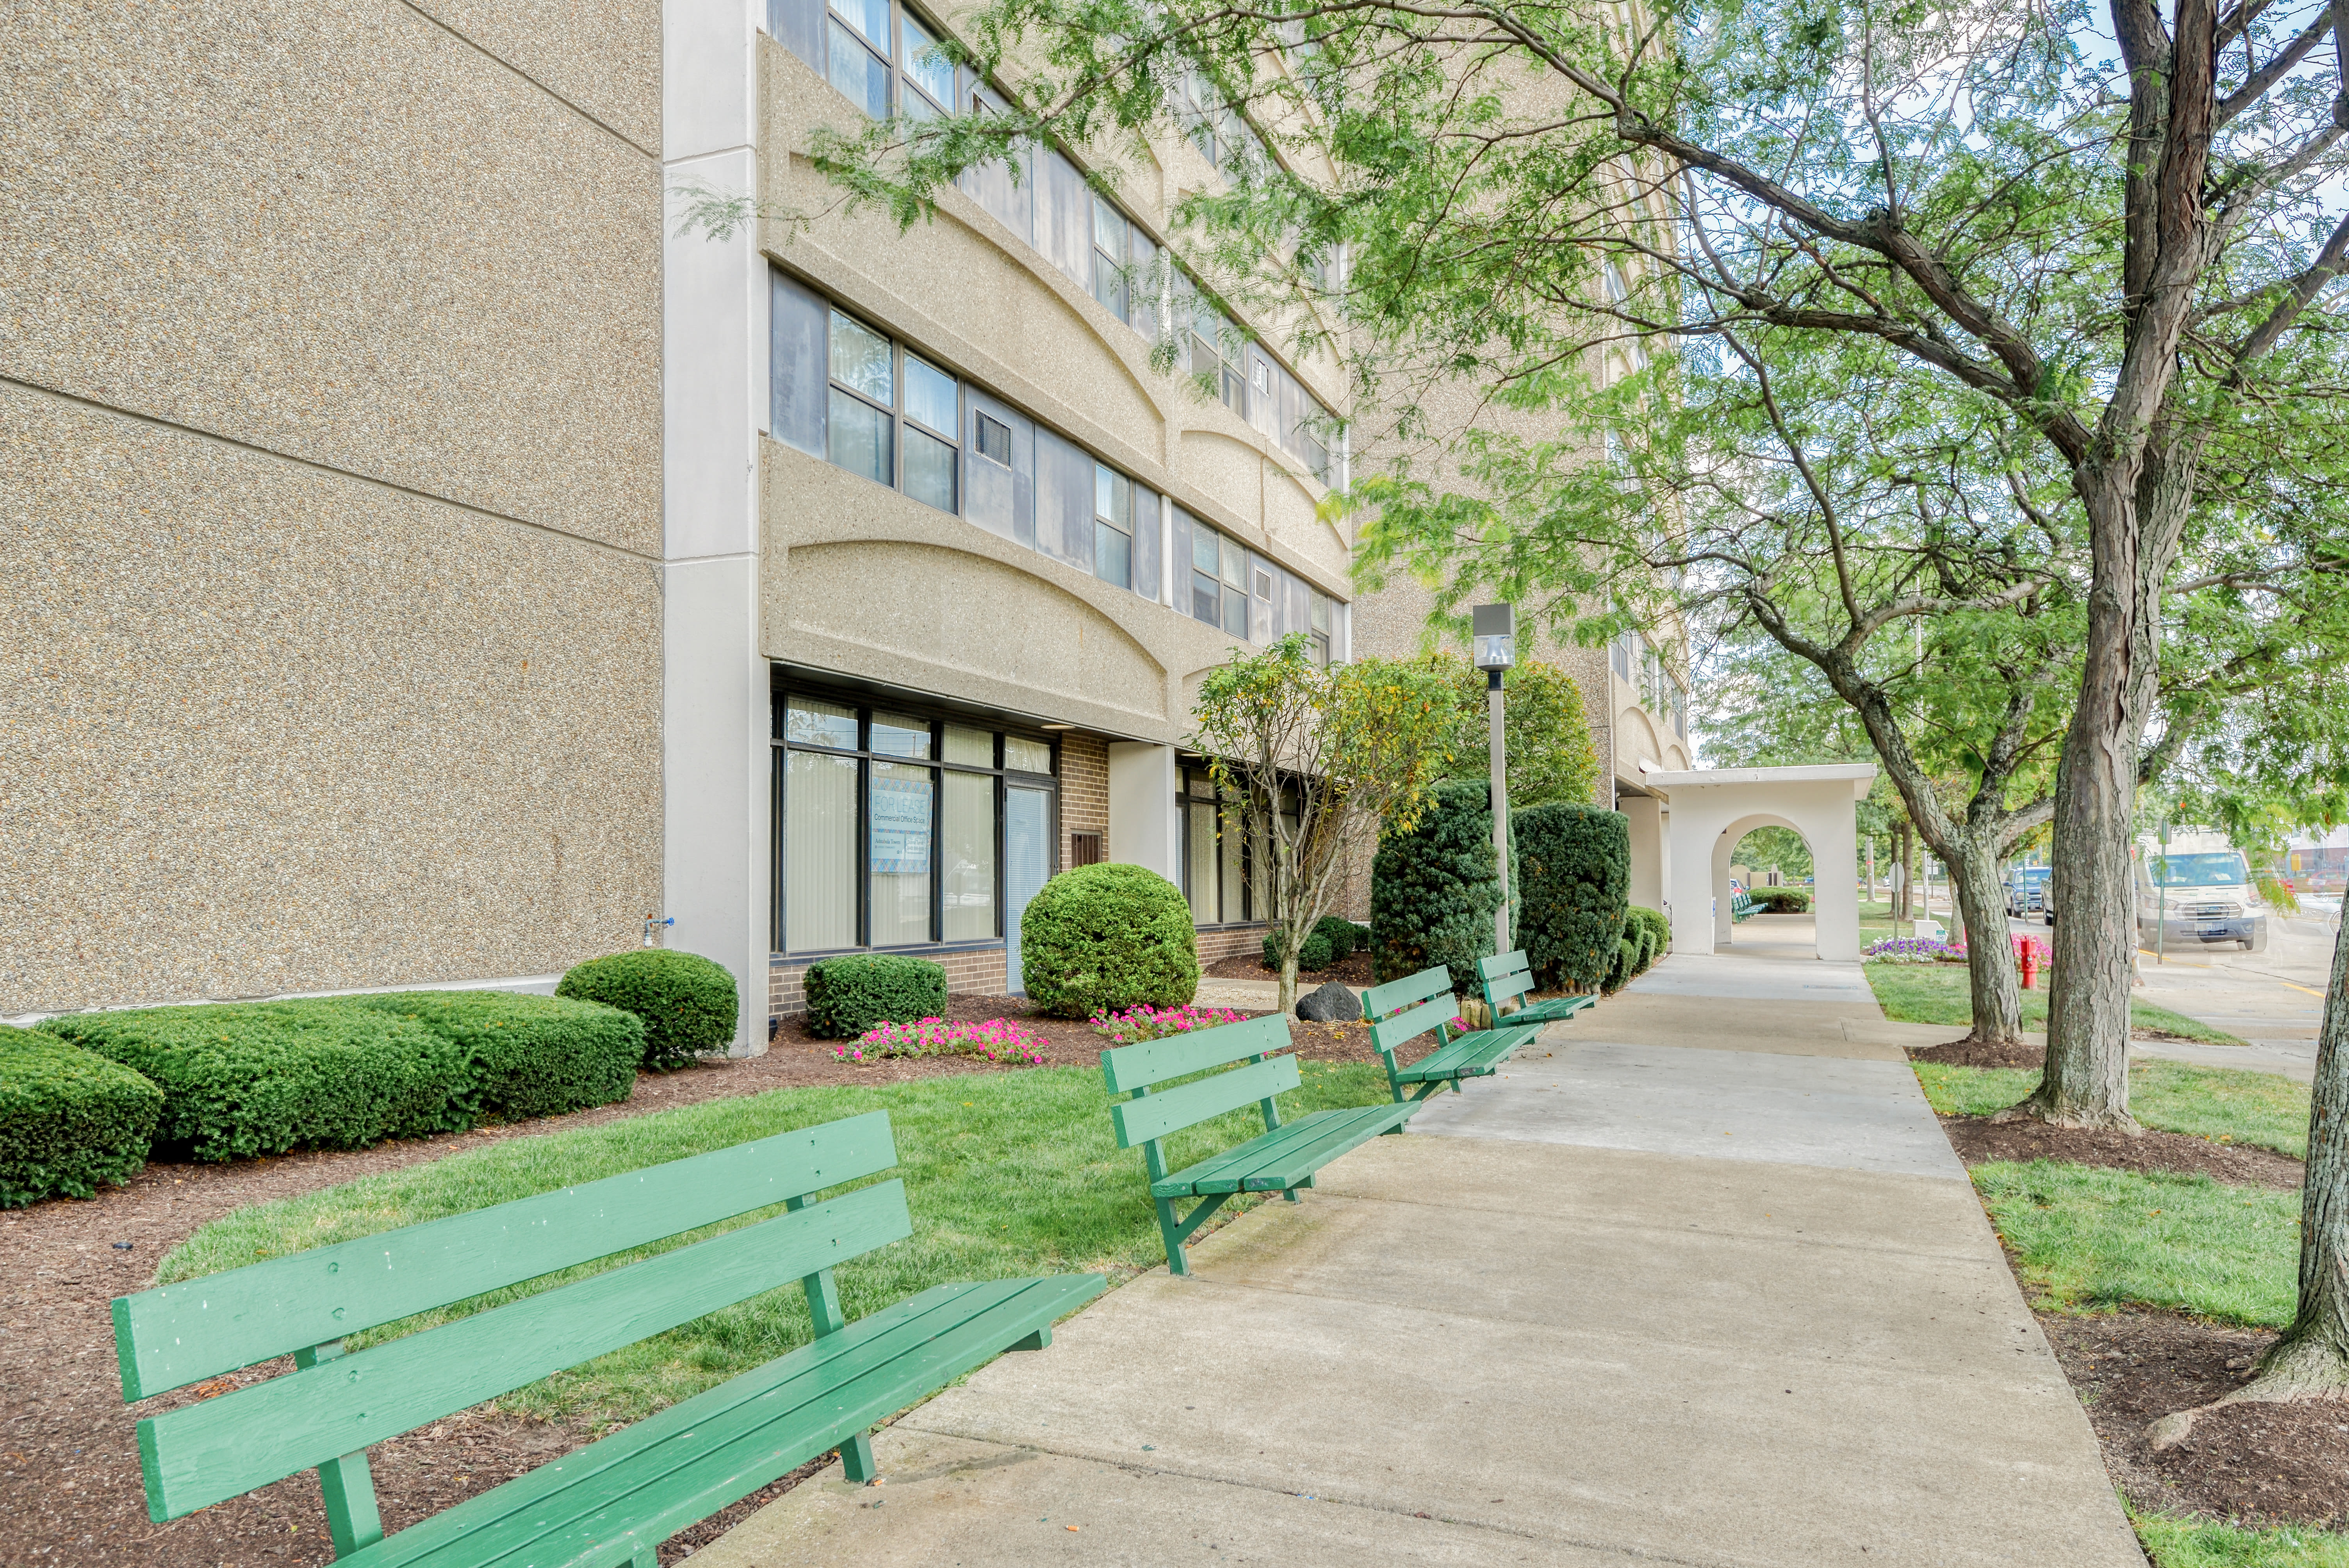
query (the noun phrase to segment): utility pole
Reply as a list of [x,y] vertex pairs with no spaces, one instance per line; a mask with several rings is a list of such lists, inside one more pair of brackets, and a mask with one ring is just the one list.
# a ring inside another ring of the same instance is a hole
[[1472,615],[1474,665],[1487,673],[1490,783],[1494,841],[1501,897],[1495,914],[1495,955],[1510,951],[1509,838],[1506,799],[1503,676],[1515,660],[1513,607],[1506,603],[1473,606]]

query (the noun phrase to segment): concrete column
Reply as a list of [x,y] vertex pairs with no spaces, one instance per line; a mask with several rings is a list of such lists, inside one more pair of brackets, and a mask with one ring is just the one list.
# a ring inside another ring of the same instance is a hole
[[[734,1055],[765,1050],[771,887],[769,676],[761,644],[759,436],[766,413],[767,270],[750,230],[720,243],[699,234],[678,237],[675,197],[669,197],[664,251],[664,911],[673,921],[666,944],[713,958],[737,976],[739,1007]],[[672,2],[664,7],[664,189],[694,182],[737,193],[757,191],[755,49],[760,11],[755,0],[691,5]]]
[[1632,905],[1661,910],[1668,899],[1663,854],[1663,835],[1661,803],[1654,796],[1619,796],[1617,808],[1628,818],[1630,861],[1630,902]]
[[1105,851],[1109,861],[1142,865],[1180,885],[1180,825],[1174,803],[1178,783],[1175,749],[1171,746],[1134,742],[1112,742],[1108,745],[1109,828]]
[[1857,961],[1860,953],[1857,883],[1856,802],[1847,797],[1837,810],[1823,814],[1828,820],[1806,834],[1814,861],[1815,938],[1819,959],[1829,961]]
[[1725,829],[1717,837],[1712,858],[1713,866],[1711,880],[1712,902],[1714,916],[1713,923],[1716,948],[1733,944],[1734,916],[1733,897],[1731,886],[1733,872],[1733,860],[1737,842]]
[[[1718,851],[1712,841],[1719,833],[1717,820],[1709,818],[1690,802],[1679,799],[1677,791],[1670,820],[1675,843],[1667,872],[1673,920],[1672,951],[1677,954],[1712,954],[1717,941],[1713,886]],[[1722,901],[1722,918],[1726,919],[1726,900]]]

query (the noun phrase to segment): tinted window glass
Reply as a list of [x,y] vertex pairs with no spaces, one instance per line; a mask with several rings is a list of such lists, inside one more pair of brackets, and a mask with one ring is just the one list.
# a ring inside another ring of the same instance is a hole
[[957,428],[957,385],[955,379],[909,354],[905,360],[905,412],[941,435],[951,436]]
[[910,15],[903,19],[903,60],[908,76],[924,93],[942,106],[950,105],[954,99],[955,70],[953,65],[934,52],[935,37]]
[[905,431],[905,474],[904,488],[907,495],[947,512],[957,511],[956,479],[957,449],[915,428]]
[[827,456],[833,464],[885,484],[895,484],[892,422],[888,415],[835,388],[831,391]]
[[788,704],[785,738],[792,742],[847,750],[857,749],[857,718],[854,707],[806,698],[794,698]]
[[890,341],[835,310],[831,320],[831,378],[886,407],[894,405],[894,383]]
[[1052,769],[1052,748],[1050,744],[1014,736],[1007,736],[1004,740],[1006,769],[1049,775]]
[[927,720],[877,711],[872,715],[870,749],[876,754],[913,758],[927,758],[931,754],[931,730]]
[[861,46],[848,29],[835,23],[830,28],[830,78],[834,86],[872,118],[886,118],[890,108],[890,72],[885,60]]

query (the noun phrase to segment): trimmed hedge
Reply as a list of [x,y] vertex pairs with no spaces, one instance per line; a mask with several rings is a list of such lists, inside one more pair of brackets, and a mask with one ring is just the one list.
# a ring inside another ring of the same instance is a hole
[[1631,906],[1627,912],[1627,927],[1639,929],[1645,934],[1643,954],[1633,975],[1643,973],[1669,949],[1670,923],[1661,912],[1639,906]]
[[136,1071],[47,1034],[0,1026],[0,1208],[19,1207],[53,1196],[92,1198],[101,1184],[127,1185],[147,1160],[151,1136],[165,1102],[161,1090]]
[[39,1028],[133,1068],[158,1086],[164,1098],[154,1141],[202,1161],[279,1152],[299,1146],[357,1148],[390,1139],[465,1130],[472,1119],[463,1102],[472,1088],[468,1050],[420,1024],[342,997],[289,1002],[179,1006],[58,1016]]
[[1637,975],[1639,965],[1639,946],[1628,937],[1619,939],[1614,958],[1602,986],[1603,993],[1611,995],[1619,991]]
[[1811,908],[1811,892],[1806,889],[1789,886],[1749,888],[1749,896],[1767,913],[1802,913]]
[[1075,867],[1048,880],[1023,913],[1021,934],[1022,980],[1029,996],[1048,1012],[1074,1018],[1143,1006],[1178,1007],[1191,1003],[1201,974],[1192,914],[1179,889],[1147,868],[1118,862]]
[[735,979],[721,965],[700,955],[678,950],[647,948],[628,950],[582,963],[566,973],[556,987],[556,996],[599,1003],[636,1015],[644,1028],[643,1067],[662,1071],[689,1063],[699,1054],[723,1048],[733,1039],[738,1023]]
[[433,991],[346,997],[348,1004],[415,1020],[464,1052],[467,1087],[451,1096],[471,1119],[492,1115],[509,1121],[565,1113],[630,1098],[644,1053],[643,1026],[634,1015],[591,1001],[492,991]]
[[946,971],[940,964],[910,956],[875,954],[849,955],[821,961],[809,966],[803,979],[810,1032],[823,1037],[857,1037],[883,1022],[908,1024],[945,1015],[947,994]]
[[1556,802],[1530,808],[1512,817],[1511,829],[1522,871],[1519,939],[1539,987],[1585,994],[1600,989],[1614,961],[1616,943],[1630,934],[1626,928],[1630,871],[1628,817],[1588,804]]
[[1340,962],[1367,946],[1367,929],[1336,915],[1325,915],[1317,922],[1313,929],[1314,935],[1329,942],[1333,962]]
[[1449,968],[1455,994],[1475,995],[1476,959],[1494,954],[1494,918],[1501,892],[1495,865],[1488,783],[1451,779],[1435,785],[1433,801],[1410,830],[1384,838],[1372,864],[1371,946],[1376,975],[1381,982],[1400,978],[1440,964]]
[[[1317,923],[1299,948],[1298,962],[1300,972],[1324,971],[1344,955],[1338,952],[1322,928],[1328,922]],[[1278,971],[1281,962],[1279,950],[1280,930],[1276,927],[1268,931],[1262,944],[1262,962],[1268,969]]]

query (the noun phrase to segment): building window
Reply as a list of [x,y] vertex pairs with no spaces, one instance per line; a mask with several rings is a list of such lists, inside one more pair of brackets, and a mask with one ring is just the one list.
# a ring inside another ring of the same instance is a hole
[[775,934],[778,951],[807,953],[1000,938],[1004,779],[1049,783],[1056,760],[1050,742],[954,721],[796,693],[776,697],[774,739],[778,866]]
[[1219,798],[1206,767],[1184,769],[1183,788],[1174,803],[1181,820],[1183,889],[1197,927],[1246,923],[1262,917],[1251,913],[1251,893],[1242,813],[1237,801]]
[[894,0],[768,0],[768,31],[815,69],[870,118],[885,119],[895,109],[914,118],[930,118],[956,101],[958,69],[936,53],[938,31]]

